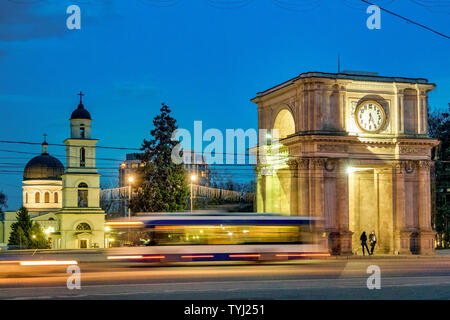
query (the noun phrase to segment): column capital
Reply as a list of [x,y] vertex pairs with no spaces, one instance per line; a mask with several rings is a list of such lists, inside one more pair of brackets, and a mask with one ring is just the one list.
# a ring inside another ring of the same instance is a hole
[[296,159],[289,159],[286,163],[289,167],[292,171],[293,170],[297,169],[298,165],[298,160]]
[[310,160],[309,158],[310,168],[313,169],[324,169],[327,159],[323,158],[311,158]]
[[297,160],[297,164],[299,169],[308,169],[310,164],[310,163],[309,159],[303,158]]
[[392,167],[395,173],[399,174],[408,173],[408,174],[413,173],[415,169],[419,167],[418,161],[408,160],[397,160],[392,162]]
[[434,162],[429,160],[421,160],[417,161],[418,168],[424,170],[429,170],[434,166]]

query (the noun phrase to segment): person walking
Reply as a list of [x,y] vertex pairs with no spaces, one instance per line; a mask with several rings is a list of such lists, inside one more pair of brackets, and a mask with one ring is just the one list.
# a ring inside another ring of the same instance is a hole
[[369,240],[371,248],[370,253],[370,255],[373,255],[375,244],[376,246],[377,239],[375,234],[375,230],[374,232],[373,230],[369,236]]
[[368,249],[367,243],[367,236],[364,230],[360,238],[362,247],[363,256],[365,256],[365,252],[364,248],[366,248],[367,249],[367,253],[370,254],[369,247]]

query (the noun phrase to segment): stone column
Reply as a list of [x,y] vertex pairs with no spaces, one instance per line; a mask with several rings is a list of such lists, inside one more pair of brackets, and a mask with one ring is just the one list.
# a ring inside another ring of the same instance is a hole
[[[324,183],[324,175],[325,159],[321,158],[314,158],[309,161],[310,183],[310,215],[319,218],[320,220],[316,222],[316,233],[318,237],[317,239],[320,246],[324,247],[328,246],[330,252],[334,254],[337,250],[334,240],[335,240],[334,233],[326,228],[330,227],[325,224],[324,211],[325,207],[324,203],[325,199],[324,190],[325,192]],[[326,231],[326,238],[320,236]],[[325,245],[327,241],[329,245]]]
[[298,187],[297,191],[298,197],[298,201],[297,203],[300,216],[311,216],[309,201],[309,159],[300,159],[297,163],[298,177],[297,182],[298,180]]
[[349,185],[347,169],[347,164],[345,160],[340,160],[337,165],[336,170],[337,170],[336,193],[336,210],[337,220],[339,232],[339,239],[340,255],[348,255],[352,254],[352,238],[353,232],[350,231],[349,226]]
[[310,203],[310,207],[313,215],[320,218],[324,218],[324,173],[323,171],[325,163],[325,159],[320,158],[310,159],[310,179],[313,183],[313,190],[311,190],[314,194],[313,203]]
[[291,171],[289,167],[285,167],[277,170],[275,177],[276,183],[274,189],[275,196],[277,203],[278,209],[278,213],[285,215],[290,215],[291,209],[292,192],[291,187],[292,189],[291,180],[292,182],[291,175]]
[[430,174],[430,170],[432,165],[432,161],[418,161],[418,192],[419,200],[418,202],[419,208],[418,212],[419,216],[419,234],[418,238],[419,254],[434,254],[434,245],[435,233],[431,227],[431,195]]
[[407,255],[411,254],[410,245],[410,239],[411,233],[406,228],[406,213],[405,190],[405,164],[401,161],[397,161],[393,163],[392,170],[393,175],[392,179],[393,183],[394,215],[394,220],[393,222],[395,227],[394,242],[394,253],[396,254]]
[[404,97],[403,90],[398,90],[397,93],[396,108],[394,109],[396,114],[396,123],[397,133],[400,134],[404,133],[404,117],[405,119],[404,110]]
[[288,161],[290,176],[290,180],[291,184],[290,189],[290,215],[293,216],[298,216],[299,214],[298,201],[299,196],[298,195],[298,164],[297,160],[290,160]]

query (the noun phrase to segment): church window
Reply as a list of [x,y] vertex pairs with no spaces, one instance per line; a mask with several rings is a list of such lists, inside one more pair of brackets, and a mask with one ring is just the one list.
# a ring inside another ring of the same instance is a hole
[[80,136],[83,140],[85,137],[85,128],[83,124],[80,126]]
[[40,194],[41,193],[37,192],[35,194],[35,203],[40,203]]
[[25,193],[25,203],[28,203],[28,193]]
[[88,187],[86,183],[80,183],[78,186],[78,207],[83,208],[89,207],[88,206]]
[[80,151],[80,167],[85,167],[85,148],[81,148]]
[[76,228],[76,231],[91,231],[91,228],[89,224],[84,222],[79,224],[78,224]]
[[54,194],[54,203],[58,203],[58,194],[56,191]]
[[45,192],[44,197],[44,201],[45,203],[49,203],[50,201],[50,194],[49,192]]

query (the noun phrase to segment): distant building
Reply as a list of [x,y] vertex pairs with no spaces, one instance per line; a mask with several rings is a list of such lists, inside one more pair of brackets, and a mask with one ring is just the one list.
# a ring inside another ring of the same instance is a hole
[[[210,186],[210,170],[207,163],[202,155],[192,150],[183,150],[183,163],[186,173],[188,177],[194,175],[198,178],[195,183],[204,186]],[[131,153],[126,155],[126,160],[120,165],[119,170],[119,186],[124,187],[128,186],[128,177],[133,175],[140,167],[144,166],[144,164],[139,158],[140,153]]]

